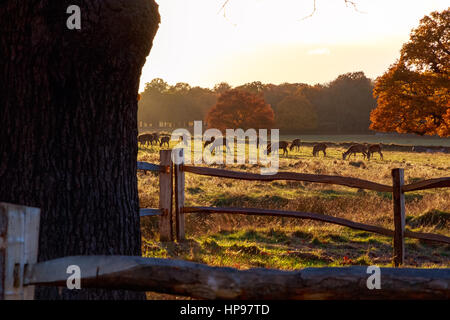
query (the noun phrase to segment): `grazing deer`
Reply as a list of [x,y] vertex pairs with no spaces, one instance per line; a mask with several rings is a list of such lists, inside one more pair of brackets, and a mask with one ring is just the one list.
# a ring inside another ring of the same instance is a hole
[[152,146],[154,141],[155,143],[156,146],[160,141],[159,140],[159,134],[157,133],[152,133],[151,136],[150,143]]
[[290,146],[289,150],[292,151],[296,146],[296,150],[299,151],[300,149],[301,144],[301,140],[300,139],[297,139],[293,140]]
[[325,158],[326,156],[326,151],[327,145],[323,143],[318,143],[320,144],[315,144],[313,147],[313,151],[312,151],[314,158],[321,150],[323,153]]
[[153,140],[153,135],[151,134],[142,134],[138,136],[138,143],[140,143],[145,146],[148,146],[149,142],[151,145],[152,138]]
[[355,158],[357,153],[362,153],[364,158],[365,159],[367,155],[367,146],[362,144],[357,144],[350,146],[348,150],[347,151],[343,153],[343,159],[345,160],[347,156],[353,154]]
[[283,149],[283,155],[288,154],[288,150],[289,142],[285,141],[279,141],[279,143],[271,143],[268,147],[266,151],[266,154],[270,154],[272,151],[272,147],[275,150]]
[[168,136],[162,136],[160,140],[160,147],[161,147],[165,144],[167,144],[167,147],[170,147],[169,141],[170,143],[170,137]]
[[210,150],[211,154],[213,151],[221,146],[225,146],[228,152],[230,149],[225,138],[221,137],[217,139],[215,137],[211,137],[211,140],[205,142],[204,147],[206,148],[210,143],[211,145]]
[[383,155],[381,151],[381,145],[379,144],[373,144],[368,147],[367,155],[368,161],[373,154],[373,153],[378,152],[382,160],[383,160]]

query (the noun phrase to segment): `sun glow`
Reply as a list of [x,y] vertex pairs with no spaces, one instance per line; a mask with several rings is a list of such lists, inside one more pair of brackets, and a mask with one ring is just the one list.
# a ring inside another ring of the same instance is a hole
[[232,0],[219,12],[224,0],[159,0],[161,24],[141,78],[141,89],[153,78],[160,77],[172,84],[182,82],[208,87],[223,81],[236,85],[254,81],[277,83],[292,82],[318,83],[332,80],[340,73],[363,70],[371,78],[381,75],[399,55],[399,50],[404,42],[408,40],[411,29],[417,26],[423,16],[435,10],[442,10],[448,7],[448,0],[421,1],[356,0],[358,11],[339,0],[316,0],[316,13],[307,19],[313,9],[313,0]]

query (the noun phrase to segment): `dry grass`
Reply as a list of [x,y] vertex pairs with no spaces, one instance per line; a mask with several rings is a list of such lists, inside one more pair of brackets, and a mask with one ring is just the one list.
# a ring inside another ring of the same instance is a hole
[[[308,266],[339,266],[351,264],[374,264],[391,267],[392,249],[392,239],[377,235],[334,225],[299,219],[255,216],[190,214],[187,218],[186,229],[188,241],[182,244],[162,244],[158,242],[157,217],[142,218],[143,252],[145,256],[174,258],[206,263],[212,265],[241,268],[264,267],[283,269],[296,269]],[[389,194],[331,185],[284,181],[268,182],[257,182],[198,176],[186,174],[186,206],[193,206],[256,207],[321,213],[393,229],[392,199]],[[312,158],[311,148],[303,147],[301,151],[280,158],[280,170],[306,173],[340,175],[360,178],[391,185],[391,168],[404,168],[406,183],[437,177],[450,176],[450,154],[420,154],[405,152],[384,151],[384,161],[379,160],[377,154],[372,161],[363,160],[361,156],[350,160],[342,160],[343,149],[327,149],[328,157]],[[410,230],[438,233],[450,236],[450,189],[431,190],[408,193],[406,199],[407,226]],[[450,246],[430,243],[407,238],[406,257],[406,267],[450,267]],[[138,173],[140,201],[141,207],[158,207],[158,180],[157,175]],[[154,147],[149,149],[140,149],[138,160],[159,163],[159,149]],[[227,166],[228,169],[259,172],[259,167],[250,165]]]

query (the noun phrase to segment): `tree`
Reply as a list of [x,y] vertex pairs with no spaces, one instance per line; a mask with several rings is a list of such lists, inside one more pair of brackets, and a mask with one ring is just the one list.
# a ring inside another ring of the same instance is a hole
[[210,109],[206,117],[206,121],[209,128],[216,128],[220,130],[224,133],[226,129],[235,129],[240,128],[246,130],[250,128],[257,129],[270,129],[274,124],[274,114],[272,108],[258,95],[237,89],[233,89],[225,92],[219,96],[217,103],[214,107]]
[[[139,77],[160,21],[157,6],[152,0],[79,0],[75,2],[81,9],[81,30],[66,29],[67,9],[74,1],[32,0],[23,1],[5,0],[0,2],[0,19],[2,26],[0,37],[0,201],[8,202],[41,208],[41,219],[38,261],[73,255],[141,255],[139,204],[137,185],[137,104]],[[57,288],[40,288],[36,294],[38,299],[137,299],[144,298],[144,294],[126,291],[110,291],[97,289],[65,290],[60,294]]]
[[328,110],[323,112],[324,116],[331,117],[335,122],[337,132],[368,132],[370,123],[370,113],[376,106],[376,102],[372,95],[373,89],[373,85],[371,80],[365,76],[364,72],[360,71],[358,72],[352,72],[340,75],[333,81],[327,85],[326,91],[329,96],[328,105]]
[[293,95],[287,97],[280,102],[277,107],[276,119],[276,123],[280,130],[293,132],[306,131],[314,129],[317,127],[317,114],[313,106],[305,96],[299,95]]
[[231,90],[232,88],[229,84],[225,82],[221,82],[221,83],[216,84],[213,89],[214,92],[220,95],[226,91]]
[[415,133],[421,135],[431,135],[450,136],[450,124],[448,115],[450,110],[450,8],[441,12],[433,12],[421,20],[418,28],[412,30],[409,42],[405,43],[402,48],[400,58],[385,74],[377,79],[374,90],[374,95],[377,99],[378,106],[371,114],[371,129],[386,132],[396,131],[402,133]]

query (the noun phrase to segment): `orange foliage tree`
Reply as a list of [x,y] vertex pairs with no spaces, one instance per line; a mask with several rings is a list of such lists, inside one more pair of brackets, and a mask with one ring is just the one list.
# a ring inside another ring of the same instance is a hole
[[250,128],[259,129],[269,129],[273,127],[274,123],[274,113],[270,105],[265,102],[261,95],[256,95],[239,89],[227,90],[219,96],[216,105],[209,110],[206,117],[206,121],[209,128],[216,128],[220,130],[224,133],[226,129],[233,129],[240,128],[246,130]]
[[391,66],[387,72],[376,80],[374,91],[374,95],[377,100],[377,108],[371,112],[371,129],[384,132],[415,133],[421,135],[431,135],[450,136],[450,8],[441,12],[434,12],[422,19],[418,28],[412,30],[409,42],[403,45],[400,58],[396,63]]

